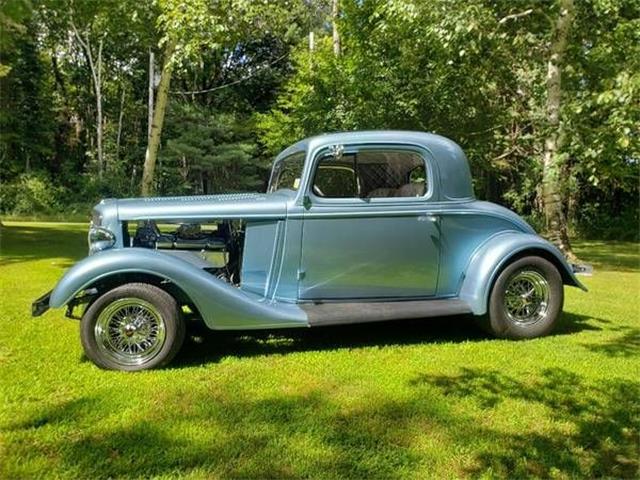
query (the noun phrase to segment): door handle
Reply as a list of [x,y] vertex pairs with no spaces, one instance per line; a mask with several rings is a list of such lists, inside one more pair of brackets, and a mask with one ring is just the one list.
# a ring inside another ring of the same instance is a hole
[[438,216],[433,214],[426,214],[418,218],[421,221],[427,221],[433,223],[437,222],[438,220]]

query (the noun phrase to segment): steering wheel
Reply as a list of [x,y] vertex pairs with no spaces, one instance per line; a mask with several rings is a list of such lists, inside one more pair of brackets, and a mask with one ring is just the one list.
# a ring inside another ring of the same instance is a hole
[[324,197],[325,196],[321,189],[316,185],[314,184],[312,189],[314,193],[315,194],[319,196]]

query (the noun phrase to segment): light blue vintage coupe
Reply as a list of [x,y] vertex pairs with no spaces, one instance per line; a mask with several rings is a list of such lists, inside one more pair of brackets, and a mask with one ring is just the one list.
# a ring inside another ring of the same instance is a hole
[[187,322],[197,320],[214,330],[276,329],[464,314],[474,314],[487,330],[498,336],[514,339],[536,337],[551,332],[563,307],[563,284],[584,288],[559,250],[536,234],[527,223],[508,209],[475,199],[467,159],[457,144],[436,134],[398,131],[367,131],[322,135],[301,141],[284,150],[274,161],[267,193],[244,193],[182,197],[103,200],[95,207],[89,233],[89,256],[71,268],[53,290],[34,302],[32,315],[39,316],[49,308],[67,306],[67,315],[73,318],[75,309],[81,307],[81,340],[87,356],[101,368],[137,371],[167,364],[183,344]]

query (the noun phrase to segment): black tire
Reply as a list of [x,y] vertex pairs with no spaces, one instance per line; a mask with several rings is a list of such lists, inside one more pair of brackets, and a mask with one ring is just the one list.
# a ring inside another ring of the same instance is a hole
[[[136,371],[162,367],[172,360],[183,344],[186,329],[178,304],[169,293],[153,285],[142,283],[129,283],[110,290],[93,302],[86,311],[81,320],[81,340],[86,356],[100,368],[113,370]],[[138,337],[142,339],[136,346],[125,342],[134,342]],[[112,337],[110,332],[116,332]]]
[[[488,305],[488,314],[478,319],[481,327],[490,334],[501,338],[518,339],[534,338],[549,334],[555,326],[562,311],[564,298],[563,283],[560,273],[552,263],[542,257],[534,256],[528,256],[516,260],[507,266],[498,276],[491,290]],[[514,294],[519,291],[525,291],[529,287],[535,292],[530,296]]]

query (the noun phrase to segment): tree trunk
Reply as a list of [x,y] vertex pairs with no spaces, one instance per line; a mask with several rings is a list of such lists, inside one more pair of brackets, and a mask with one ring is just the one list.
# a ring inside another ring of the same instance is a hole
[[98,50],[97,64],[95,76],[96,106],[97,111],[96,120],[96,132],[97,136],[96,141],[97,145],[98,167],[98,174],[100,179],[102,179],[105,166],[104,164],[103,145],[103,122],[102,99],[101,79],[102,63],[102,57],[103,39],[100,38]]
[[151,128],[153,121],[154,99],[154,88],[155,68],[154,53],[150,48],[149,53],[149,69],[148,92],[148,142],[151,135]]
[[137,176],[137,165],[134,164],[132,169],[130,185],[130,191],[133,192],[134,190],[135,181]]
[[560,10],[551,42],[546,83],[547,93],[546,116],[548,132],[544,145],[542,185],[542,200],[548,237],[571,261],[576,259],[571,247],[568,235],[567,223],[563,208],[563,203],[561,183],[562,173],[562,158],[560,151],[562,137],[560,117],[560,109],[562,93],[561,80],[561,74],[562,64],[573,19],[574,11],[573,0],[560,0]]
[[333,37],[333,51],[335,56],[339,56],[341,51],[340,37],[337,26],[337,22],[339,15],[339,0],[332,0],[332,15]]
[[120,109],[118,121],[117,135],[116,142],[116,159],[120,159],[119,158],[121,139],[123,120],[124,111],[125,91],[124,84],[122,87]]
[[189,171],[189,167],[187,161],[186,156],[183,155],[181,159],[181,164],[180,171],[182,178],[183,182],[186,184],[188,181]]
[[90,68],[96,100],[96,137],[98,164],[98,174],[100,179],[102,179],[104,166],[102,141],[103,139],[103,122],[102,101],[101,80],[102,60],[103,38],[99,39],[99,43],[97,57],[97,65],[94,59],[90,41],[89,34],[85,34],[84,41],[72,20],[71,25],[75,36],[85,55]]
[[153,193],[154,187],[153,183],[157,158],[160,142],[166,107],[168,100],[169,88],[172,74],[173,64],[172,58],[175,47],[175,43],[171,41],[166,44],[164,55],[164,60],[157,94],[156,103],[153,114],[153,118],[143,169],[141,190],[142,196],[149,196]]

